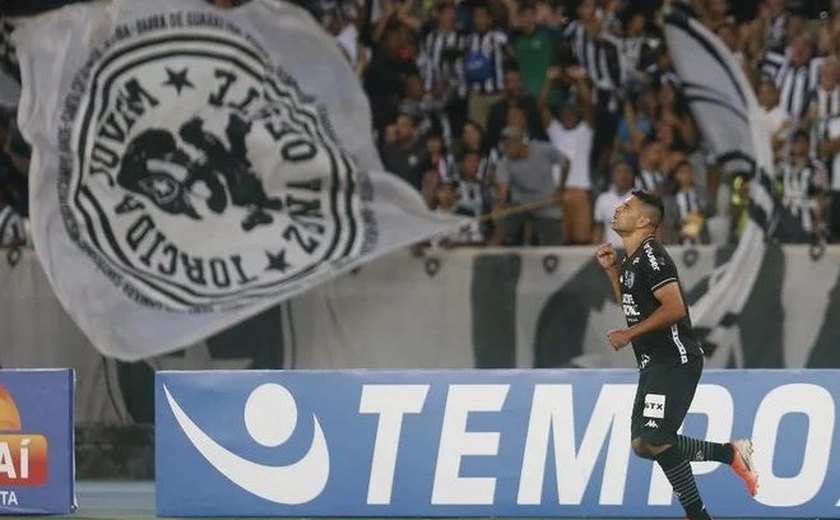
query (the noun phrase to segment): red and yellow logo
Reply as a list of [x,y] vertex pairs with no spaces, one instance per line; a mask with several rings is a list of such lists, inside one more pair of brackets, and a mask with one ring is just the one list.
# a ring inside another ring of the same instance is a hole
[[23,434],[20,416],[17,406],[12,396],[4,387],[0,386],[0,486],[37,486],[45,483],[47,478],[48,458],[48,448],[46,436],[38,434]]

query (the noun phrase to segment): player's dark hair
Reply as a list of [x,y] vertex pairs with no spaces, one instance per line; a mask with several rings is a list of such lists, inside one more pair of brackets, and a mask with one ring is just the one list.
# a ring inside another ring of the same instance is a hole
[[652,209],[656,209],[655,217],[651,220],[653,220],[654,227],[658,227],[665,214],[664,205],[661,198],[650,192],[640,189],[635,189],[630,193],[645,205]]

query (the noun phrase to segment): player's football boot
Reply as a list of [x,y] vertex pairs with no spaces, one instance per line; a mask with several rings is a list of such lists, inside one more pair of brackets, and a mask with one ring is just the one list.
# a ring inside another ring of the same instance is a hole
[[731,467],[734,473],[745,482],[749,496],[755,496],[758,489],[758,475],[755,471],[752,459],[753,451],[752,441],[748,439],[739,439],[730,442],[733,452],[733,460]]

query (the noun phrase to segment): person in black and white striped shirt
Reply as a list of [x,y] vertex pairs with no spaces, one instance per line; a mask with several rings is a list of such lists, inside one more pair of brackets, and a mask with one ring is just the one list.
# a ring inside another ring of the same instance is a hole
[[488,6],[484,3],[477,3],[473,9],[473,31],[465,36],[463,45],[464,49],[463,67],[469,92],[468,105],[468,118],[478,122],[482,125],[486,125],[490,107],[501,99],[504,86],[505,61],[513,55],[508,43],[508,37],[503,31],[493,28],[493,20]]
[[824,193],[826,186],[826,170],[824,164],[809,157],[810,137],[805,130],[797,130],[793,135],[790,158],[779,163],[777,167],[777,186],[783,201],[783,212],[778,231],[781,241],[785,243],[808,243],[820,237],[825,206]]
[[766,19],[764,31],[764,41],[766,48],[772,51],[782,52],[784,44],[787,34],[787,28],[789,15],[785,8],[786,0],[765,0],[760,8],[763,12]]
[[790,44],[787,58],[777,55],[768,55],[767,59],[775,64],[771,67],[762,67],[763,72],[770,75],[780,90],[780,104],[797,124],[801,121],[807,112],[809,96],[816,86],[819,75],[819,68],[824,58],[812,58],[812,44],[806,37],[797,37]]
[[685,159],[674,168],[672,175],[675,185],[674,193],[665,199],[666,217],[667,225],[665,231],[672,243],[689,244],[710,243],[710,236],[706,224],[707,201],[702,189],[696,185],[693,166]]
[[463,96],[466,92],[466,86],[463,75],[462,60],[463,36],[457,31],[455,6],[453,0],[438,0],[434,7],[435,26],[420,42],[420,53],[418,61],[418,67],[423,78],[425,89],[430,91],[442,82],[446,82],[450,86],[457,88]]
[[624,76],[621,64],[620,53],[621,39],[603,30],[601,21],[598,17],[594,0],[583,0],[576,10],[577,18],[567,26],[564,35],[575,59],[594,86],[595,118],[595,133],[591,153],[591,161],[595,170],[603,170],[608,163],[609,149],[613,144],[622,107],[621,98],[621,89],[624,83]]
[[826,137],[826,124],[829,119],[840,114],[840,75],[840,62],[836,57],[830,56],[824,60],[820,69],[818,86],[811,92],[808,102],[808,121],[812,127],[813,144]]
[[652,51],[649,43],[654,41],[645,31],[646,19],[644,11],[634,11],[626,15],[625,30],[620,42],[619,52],[623,78],[625,83],[628,87],[639,88],[635,86],[642,82],[641,75],[643,60],[648,59]]
[[644,145],[639,156],[639,166],[638,173],[635,179],[635,187],[659,196],[663,195],[663,190],[666,179],[661,169],[663,154],[663,150],[662,145],[659,141],[653,140]]
[[606,103],[613,103],[615,111],[619,110],[617,94],[623,83],[623,73],[620,61],[620,49],[622,42],[619,38],[602,30],[602,25],[596,14],[594,0],[583,0],[577,10],[577,19],[571,22],[564,31],[564,36],[570,47],[574,58],[583,69],[596,88],[596,95]]
[[826,120],[824,126],[825,133],[821,138],[818,148],[820,154],[830,166],[829,204],[830,208],[827,220],[827,231],[832,242],[840,242],[840,115],[836,115]]
[[[463,66],[463,35],[457,31],[455,5],[453,0],[437,0],[434,7],[435,26],[420,42],[420,52],[418,60],[418,67],[422,76],[425,90],[433,94],[435,98],[448,100],[446,106],[446,115],[449,123],[456,128],[460,126],[464,120],[467,89]],[[450,145],[449,136],[446,134],[447,144]]]

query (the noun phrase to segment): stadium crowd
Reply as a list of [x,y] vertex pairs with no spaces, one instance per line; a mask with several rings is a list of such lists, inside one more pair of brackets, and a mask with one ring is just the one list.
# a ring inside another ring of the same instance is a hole
[[[300,0],[331,34],[362,82],[371,104],[375,137],[386,169],[416,187],[432,210],[480,218],[444,243],[451,245],[580,245],[619,240],[609,225],[615,205],[635,186],[662,195],[667,215],[660,238],[667,243],[724,243],[737,241],[747,219],[748,185],[742,177],[728,178],[719,172],[686,103],[662,33],[662,2],[619,0]],[[784,207],[775,232],[782,243],[840,242],[840,1],[759,0],[731,6],[727,0],[689,0],[699,19],[731,49],[756,89],[776,159],[775,190]],[[29,150],[15,129],[13,113],[4,112],[0,124],[0,243],[20,242],[27,211],[26,174]],[[213,0],[220,7],[241,2]]]
[[[360,77],[372,105],[374,126],[385,167],[417,188],[433,210],[483,217],[481,227],[452,238],[453,242],[499,244],[591,244],[606,239],[619,244],[609,225],[615,204],[634,186],[654,191],[665,199],[668,217],[661,236],[667,243],[723,243],[736,241],[745,224],[748,186],[742,178],[723,178],[687,106],[662,33],[662,3],[609,0],[323,0],[309,7],[331,33]],[[840,46],[840,1],[800,2],[781,0],[730,3],[725,0],[693,0],[688,2],[705,26],[719,35],[743,66],[758,95],[775,154],[776,193],[784,206],[776,230],[777,239],[787,243],[840,240],[840,74],[837,57]]]

